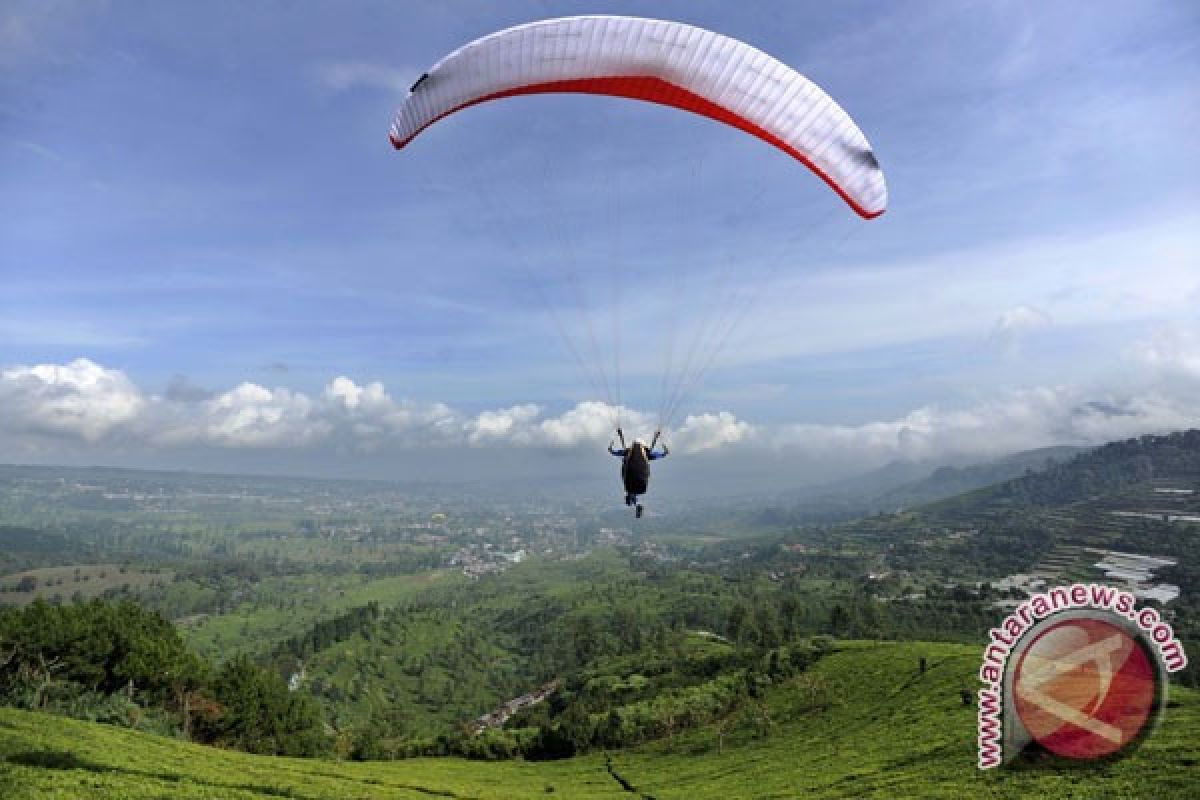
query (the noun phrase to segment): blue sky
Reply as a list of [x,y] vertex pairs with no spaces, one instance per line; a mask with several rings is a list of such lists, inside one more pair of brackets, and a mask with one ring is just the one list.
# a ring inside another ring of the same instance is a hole
[[[711,308],[747,292],[751,310],[674,422],[682,453],[746,452],[795,482],[902,458],[974,457],[1062,441],[1090,441],[1200,423],[1200,11],[1194,3],[356,3],[8,2],[0,12],[0,445],[8,461],[72,462],[413,476],[426,448],[466,447],[459,467],[487,476],[502,468],[509,447],[582,461],[607,440],[605,400],[577,370],[546,308],[555,308],[578,343],[586,337],[572,279],[608,354],[619,321],[626,420],[652,428],[670,331],[682,347]],[[697,117],[627,101],[547,96],[494,103],[444,120],[399,154],[387,145],[389,119],[414,78],[453,47],[509,24],[575,13],[617,13],[677,19],[741,38],[799,69],[835,97],[867,133],[889,178],[890,210],[876,222],[860,222],[810,174],[760,142]]]

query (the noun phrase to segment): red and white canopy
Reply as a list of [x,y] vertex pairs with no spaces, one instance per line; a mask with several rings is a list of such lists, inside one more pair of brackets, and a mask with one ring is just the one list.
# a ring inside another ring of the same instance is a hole
[[490,100],[520,95],[556,92],[593,93],[637,99],[677,107],[728,124],[760,138],[804,163],[864,218],[874,218],[886,211],[887,193],[884,175],[864,134],[842,108],[820,88],[787,65],[745,43],[717,33],[677,22],[618,16],[581,16],[546,20],[521,25],[484,36],[447,55],[416,82],[397,114],[389,135],[395,148],[403,148],[427,126],[461,109]]

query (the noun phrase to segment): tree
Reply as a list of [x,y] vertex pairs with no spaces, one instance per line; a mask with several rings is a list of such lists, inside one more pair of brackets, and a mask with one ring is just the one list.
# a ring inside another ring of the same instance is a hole
[[213,685],[215,698],[222,708],[219,718],[198,724],[199,731],[205,740],[263,754],[306,756],[319,754],[327,749],[328,744],[322,731],[318,707],[310,697],[290,692],[282,678],[275,673],[260,668],[243,655],[224,664]]
[[727,623],[727,629],[730,639],[736,642],[741,642],[749,615],[749,611],[743,603],[737,603],[730,611]]
[[831,609],[829,626],[832,633],[844,633],[848,628],[850,624],[850,615],[842,605],[838,604]]
[[585,752],[590,746],[594,735],[594,728],[589,714],[581,702],[573,702],[568,707],[565,713],[561,716],[559,725],[562,736],[570,745],[573,754]]
[[620,747],[626,744],[624,733],[623,722],[620,712],[614,708],[609,713],[596,733],[599,743],[607,747]]

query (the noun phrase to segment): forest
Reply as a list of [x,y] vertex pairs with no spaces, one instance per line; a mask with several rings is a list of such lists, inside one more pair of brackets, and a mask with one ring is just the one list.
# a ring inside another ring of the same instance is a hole
[[[736,738],[764,727],[761,698],[773,685],[802,686],[812,666],[852,641],[976,642],[1004,614],[997,604],[1021,593],[993,587],[1001,576],[1029,570],[1047,555],[1095,545],[1174,558],[1160,577],[1180,587],[1180,596],[1165,609],[1176,631],[1190,649],[1200,638],[1194,524],[1110,514],[1152,497],[1156,486],[1200,487],[1200,431],[1114,443],[959,497],[834,524],[737,524],[735,535],[592,539],[571,533],[569,552],[553,549],[470,580],[448,567],[464,550],[488,516],[476,513],[463,533],[440,521],[415,523],[415,534],[376,536],[361,519],[348,514],[338,526],[355,532],[337,560],[304,566],[297,554],[340,535],[310,516],[270,513],[271,523],[242,511],[223,513],[228,530],[177,530],[177,543],[137,562],[125,548],[131,534],[74,536],[94,511],[37,526],[24,521],[8,558],[52,559],[52,541],[78,542],[58,554],[68,565],[15,572],[0,582],[0,598],[41,596],[0,609],[0,702],[260,753],[337,756],[365,760],[455,754],[477,759],[552,759],[673,739],[686,731],[716,726]],[[162,541],[155,513],[121,511],[100,529],[134,519],[137,541]],[[555,686],[544,700],[504,713],[501,725],[477,721],[538,686]],[[557,535],[538,522],[524,532],[497,531],[495,541],[545,542]],[[812,709],[835,701],[813,682],[805,691]],[[1194,495],[1175,493],[1173,514],[1194,508]],[[1194,662],[1175,682],[1196,687],[1198,672]],[[1087,561],[1078,561],[1063,577],[1086,577]],[[71,568],[82,547],[89,563]],[[391,555],[380,560],[372,538]]]

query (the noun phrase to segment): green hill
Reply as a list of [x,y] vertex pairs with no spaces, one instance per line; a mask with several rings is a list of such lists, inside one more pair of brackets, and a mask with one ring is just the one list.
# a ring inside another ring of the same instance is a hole
[[[972,511],[976,513],[999,507],[1051,507],[1096,499],[1108,503],[1126,496],[1128,492],[1151,486],[1158,480],[1169,479],[1176,486],[1194,488],[1200,480],[1200,428],[1158,436],[1149,435],[1109,443],[1078,455],[1071,460],[1050,465],[1042,471],[957,496],[929,506],[930,510]],[[1196,499],[1191,496],[1183,509],[1189,509]]]
[[1019,452],[991,461],[963,466],[940,466],[922,478],[891,489],[873,498],[873,508],[885,510],[922,505],[1053,468],[1085,452],[1084,447],[1054,446]]
[[[1058,770],[1027,767],[981,773],[975,769],[975,710],[961,704],[959,689],[973,686],[980,655],[979,647],[947,644],[849,642],[805,673],[767,690],[756,710],[635,749],[551,762],[478,762],[449,758],[360,763],[254,756],[204,747],[133,731],[30,712],[0,709],[0,787],[5,798],[389,798],[627,798],[856,797],[901,798],[916,797],[1173,798],[1196,797],[1195,769],[1200,760],[1200,693],[1175,687],[1164,724],[1133,756],[1111,764]],[[923,675],[916,666],[922,656],[929,662]]]

